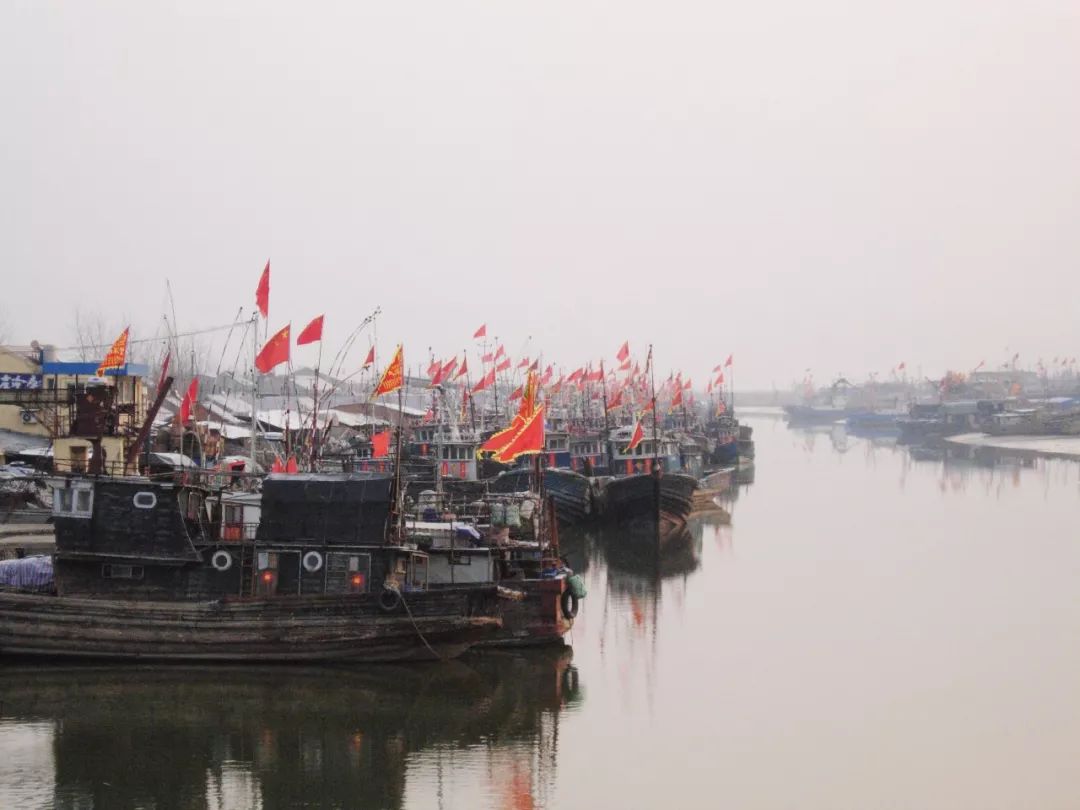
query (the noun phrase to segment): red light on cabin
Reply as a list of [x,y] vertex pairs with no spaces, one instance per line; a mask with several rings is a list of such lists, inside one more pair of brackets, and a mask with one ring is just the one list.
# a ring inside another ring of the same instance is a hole
[[273,574],[269,571],[265,571],[262,576],[264,583],[270,583],[273,578]]
[[354,574],[351,579],[351,583],[354,587],[359,588],[363,586],[364,578],[362,574]]

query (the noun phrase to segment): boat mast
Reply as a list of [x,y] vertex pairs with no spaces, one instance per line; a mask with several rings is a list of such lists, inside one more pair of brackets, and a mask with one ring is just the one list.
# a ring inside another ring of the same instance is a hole
[[251,420],[250,446],[249,450],[252,465],[251,472],[254,473],[256,462],[256,433],[258,389],[259,380],[256,362],[258,347],[257,329],[258,325],[258,311],[257,308],[251,320],[252,328],[251,332],[252,338],[252,390],[251,405],[252,411]]

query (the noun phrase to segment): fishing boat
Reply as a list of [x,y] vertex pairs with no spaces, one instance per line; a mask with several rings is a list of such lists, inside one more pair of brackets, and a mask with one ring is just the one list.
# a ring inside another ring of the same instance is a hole
[[500,627],[500,601],[494,585],[429,588],[427,554],[407,543],[386,542],[394,478],[378,473],[268,475],[257,505],[249,496],[214,492],[191,480],[153,481],[139,477],[68,476],[54,480],[53,513],[56,535],[53,593],[0,591],[0,654],[64,657],[237,662],[324,661],[374,662],[455,657]]
[[[589,521],[594,517],[593,494],[594,486],[592,480],[579,473],[565,469],[546,467],[542,472],[544,492],[554,499],[559,521],[565,525],[574,525]],[[530,491],[535,474],[527,469],[517,468],[501,473],[488,481],[488,491],[493,494],[505,494],[524,493]]]
[[558,522],[554,498],[548,495],[542,504],[539,494],[528,492],[486,498],[479,512],[466,515],[444,514],[442,520],[431,520],[428,512],[423,520],[406,521],[407,536],[430,557],[429,586],[448,587],[464,584],[497,584],[504,599],[501,613],[502,627],[479,644],[483,646],[534,646],[562,642],[577,614],[580,601],[585,595],[584,584],[558,555]]

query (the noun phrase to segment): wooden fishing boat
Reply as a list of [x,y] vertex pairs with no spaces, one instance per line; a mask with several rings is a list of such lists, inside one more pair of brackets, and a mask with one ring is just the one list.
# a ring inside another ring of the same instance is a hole
[[[545,493],[554,498],[558,520],[565,525],[573,525],[589,521],[593,516],[593,487],[589,478],[571,470],[548,467],[543,470],[543,486]],[[535,475],[528,469],[520,468],[501,473],[488,482],[488,490],[493,493],[506,494],[526,492],[530,490],[531,482]]]
[[393,477],[374,473],[269,475],[257,502],[247,494],[214,493],[192,482],[152,482],[146,479],[72,476],[54,481],[55,594],[0,593],[0,654],[207,661],[386,661],[455,656],[500,626],[500,602],[495,585],[428,588],[428,556],[414,546],[386,541]]

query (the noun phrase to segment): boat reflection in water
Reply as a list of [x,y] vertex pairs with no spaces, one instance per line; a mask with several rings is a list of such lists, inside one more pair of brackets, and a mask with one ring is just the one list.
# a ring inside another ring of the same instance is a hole
[[[582,699],[569,648],[522,653],[493,651],[455,662],[419,667],[338,668],[254,667],[220,668],[53,666],[10,665],[0,669],[0,752],[20,752],[17,761],[0,763],[0,807],[112,808],[165,807],[219,810],[259,807],[403,807],[406,793],[445,795],[442,756],[483,743],[488,755],[510,763],[508,771],[473,765],[472,782],[490,777],[489,791],[509,791],[522,800],[554,783],[559,714]],[[455,755],[455,768],[468,766],[469,755]]]

